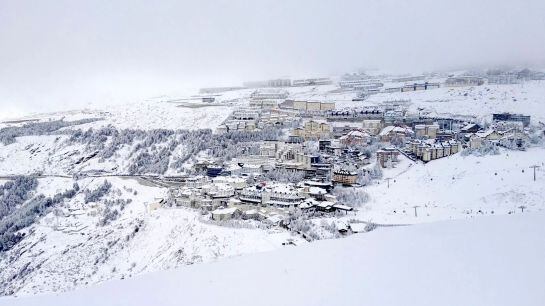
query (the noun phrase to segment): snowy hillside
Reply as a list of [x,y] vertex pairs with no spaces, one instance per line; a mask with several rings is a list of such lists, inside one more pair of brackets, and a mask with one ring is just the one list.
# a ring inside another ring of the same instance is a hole
[[[0,254],[0,292],[4,295],[14,293],[19,295],[63,291],[110,279],[125,278],[145,272],[157,271],[195,263],[208,262],[218,258],[277,249],[288,239],[301,240],[282,230],[238,229],[214,225],[201,222],[198,212],[181,209],[162,209],[150,211],[149,206],[158,198],[164,197],[166,189],[146,186],[133,179],[108,178],[114,189],[106,196],[113,201],[118,199],[129,200],[121,210],[121,215],[112,221],[100,225],[104,209],[115,204],[85,203],[83,193],[78,194],[69,202],[59,207],[25,230],[28,234],[22,242],[7,252]],[[38,192],[51,195],[71,184],[71,179],[48,178],[40,179]],[[82,189],[95,189],[103,183],[104,179],[85,179],[78,181]]]
[[81,128],[99,128],[104,126],[111,125],[121,129],[126,128],[147,130],[160,128],[167,129],[200,129],[209,128],[213,129],[226,119],[232,109],[231,104],[186,106],[176,103],[171,103],[160,100],[158,101],[145,101],[122,105],[115,105],[98,109],[78,110],[45,114],[38,114],[15,119],[10,121],[27,120],[57,120],[63,118],[68,121],[77,120],[83,118],[102,118],[103,120],[81,126]]
[[526,214],[515,216],[497,216],[468,221],[457,221],[383,229],[343,239],[317,242],[311,245],[223,260],[213,264],[191,266],[171,271],[151,274],[128,280],[118,280],[63,294],[15,298],[9,297],[0,299],[0,305],[20,306],[31,305],[174,305],[269,305],[476,305],[484,306],[519,305],[542,305],[545,300],[545,292],[542,287],[545,282],[545,214]]
[[[345,214],[293,215],[293,228],[279,222],[264,223],[272,215],[258,216],[259,220],[237,220],[236,225],[213,222],[209,210],[161,202],[169,197],[169,187],[176,191],[182,190],[181,176],[199,177],[205,170],[194,167],[201,157],[225,165],[235,157],[262,159],[261,148],[265,140],[287,138],[291,126],[281,124],[250,131],[219,132],[215,130],[239,107],[248,106],[253,88],[219,93],[214,103],[205,103],[194,97],[166,97],[100,110],[84,110],[30,116],[1,124],[0,145],[0,186],[8,185],[22,174],[33,184],[28,190],[14,188],[0,192],[0,245],[0,296],[57,293],[154,272],[246,254],[277,250],[291,244],[304,245],[310,240],[350,235],[349,225],[359,221],[390,225],[425,223],[458,219],[478,219],[483,225],[471,221],[380,230],[370,235],[320,243],[314,247],[283,251],[194,268],[184,268],[184,275],[164,274],[170,286],[192,279],[194,274],[216,269],[224,281],[232,274],[257,278],[256,271],[279,278],[279,284],[265,276],[266,287],[289,292],[290,288],[301,288],[303,293],[324,292],[327,284],[337,296],[345,283],[348,292],[361,291],[357,286],[362,283],[371,301],[384,301],[372,294],[399,270],[405,269],[408,258],[418,262],[422,254],[413,250],[411,257],[391,257],[415,246],[404,241],[415,238],[416,243],[437,243],[440,238],[426,235],[427,230],[440,232],[467,226],[485,234],[487,223],[495,230],[503,226],[521,226],[521,216],[544,211],[545,148],[538,141],[525,151],[499,149],[499,155],[476,156],[459,153],[424,164],[404,158],[391,169],[382,169],[383,175],[367,179],[368,185],[344,188],[351,210]],[[544,83],[537,81],[514,85],[430,89],[425,91],[372,95],[365,101],[352,101],[357,91],[340,89],[335,85],[295,87],[287,88],[290,99],[334,101],[338,107],[376,105],[388,100],[409,99],[412,113],[474,115],[478,120],[489,121],[493,112],[513,111],[531,114],[533,128],[545,117],[542,101]],[[368,171],[376,166],[376,150],[391,144],[375,140],[368,148]],[[216,290],[223,287],[221,281],[197,278],[194,284]],[[231,287],[236,294],[254,298],[255,288]],[[259,260],[266,270],[237,268],[237,274],[229,269],[230,264],[256,267]],[[278,206],[270,209],[278,218],[291,214],[292,210]],[[455,236],[445,250],[462,245],[462,237]],[[188,286],[190,300],[204,293]],[[161,292],[161,288],[136,279],[153,292]],[[321,304],[329,300],[316,298],[301,304]],[[541,165],[534,182],[530,165]],[[308,268],[297,270],[308,261],[322,276]],[[255,184],[254,178],[236,178],[245,184]],[[453,252],[467,262],[473,261],[468,255]],[[178,176],[176,184],[160,176]],[[336,263],[337,272],[328,271],[330,262]],[[244,279],[232,279],[240,284],[255,283]],[[389,268],[382,258],[388,258],[396,269]],[[509,215],[492,222],[491,215]],[[348,271],[345,262],[361,270]],[[405,292],[400,279],[395,290]],[[358,259],[378,266],[371,269]],[[339,161],[332,161],[332,167],[343,166]],[[500,252],[508,245],[495,245]],[[291,271],[304,274],[291,278]],[[437,250],[436,259],[446,256]],[[444,257],[455,263],[457,257]],[[483,254],[492,254],[491,250],[481,250]],[[353,301],[368,301],[358,296]],[[84,289],[88,292],[108,289]],[[381,238],[390,246],[380,245]],[[160,276],[147,276],[157,281]],[[422,286],[432,285],[420,280]],[[315,279],[327,279],[323,284]]]
[[453,88],[443,87],[436,89],[409,92],[383,93],[372,95],[364,102],[340,101],[337,107],[344,107],[364,105],[375,105],[387,100],[410,100],[411,104],[409,110],[417,113],[419,109],[426,109],[421,113],[427,113],[431,115],[448,116],[460,115],[475,116],[477,120],[490,122],[492,113],[510,112],[531,114],[534,123],[545,122],[545,81],[530,81],[522,84],[500,85],[487,85],[472,87],[457,87]]
[[[490,114],[500,112],[529,113],[536,122],[545,122],[545,81],[528,81],[522,84],[500,85],[488,85],[472,87],[457,87],[453,88],[443,87],[436,89],[410,92],[382,93],[369,96],[365,101],[352,101],[359,92],[342,90],[335,85],[284,88],[292,100],[336,101],[337,108],[376,105],[386,100],[411,100],[410,110],[417,113],[419,109],[426,109],[423,113],[446,116],[459,115],[474,116],[479,120],[490,121]],[[108,125],[112,125],[118,128],[147,129],[184,129],[215,128],[225,120],[231,111],[237,107],[246,105],[249,98],[254,89],[242,89],[222,93],[216,97],[217,102],[213,104],[201,103],[192,98],[164,97],[123,105],[119,105],[98,109],[79,110],[46,114],[38,114],[15,119],[13,120],[44,120],[55,119],[76,120],[84,118],[103,118],[103,120],[84,125],[83,128],[92,127],[97,128]],[[0,123],[1,128],[7,123]]]
[[[405,158],[393,169],[385,169],[383,179],[365,189],[371,198],[358,213],[359,218],[380,223],[393,223],[398,224],[427,222],[441,220],[479,217],[483,215],[521,213],[520,206],[525,206],[525,211],[545,211],[543,199],[545,192],[545,172],[543,168],[545,161],[545,148],[534,148],[527,151],[517,151],[503,150],[497,155],[479,156],[458,154],[424,164],[412,162]],[[528,167],[534,165],[542,166],[537,172],[538,180],[533,181],[533,170]],[[414,214],[414,206],[417,206],[417,218]]]
[[298,1],[66,1],[0,1],[0,306],[95,306],[244,305],[351,306],[545,306],[545,18],[545,0],[509,1]]

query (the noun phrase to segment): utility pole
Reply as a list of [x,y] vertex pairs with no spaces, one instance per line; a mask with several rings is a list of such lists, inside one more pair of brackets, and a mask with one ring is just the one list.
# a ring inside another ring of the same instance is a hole
[[533,168],[533,180],[536,181],[536,169],[541,167],[537,165],[532,165],[534,166],[530,166],[529,168]]
[[414,210],[415,217],[417,217],[417,208],[421,206],[413,206]]
[[523,213],[525,208],[527,207],[523,205],[522,205],[517,208],[520,208],[522,213]]
[[387,182],[387,188],[389,188],[391,178],[386,178]]

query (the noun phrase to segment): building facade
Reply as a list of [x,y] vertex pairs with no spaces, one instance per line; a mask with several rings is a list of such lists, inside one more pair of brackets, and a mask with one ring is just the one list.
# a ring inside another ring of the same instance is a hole
[[337,183],[344,185],[348,185],[350,186],[356,184],[357,176],[357,174],[353,172],[343,169],[339,169],[341,170],[337,170],[333,171],[332,182]]

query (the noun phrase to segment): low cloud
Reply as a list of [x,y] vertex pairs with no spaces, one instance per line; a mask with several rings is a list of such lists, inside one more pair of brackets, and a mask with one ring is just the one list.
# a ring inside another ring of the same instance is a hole
[[533,65],[545,63],[545,1],[518,1],[433,1],[421,0],[409,1],[201,1],[197,3],[133,1],[58,1],[52,2],[0,1],[0,10],[0,117],[113,103],[122,103],[160,94],[174,94],[205,85],[239,84],[243,81],[271,77],[317,75],[340,73],[361,68],[377,68],[400,72],[423,71],[506,64]]

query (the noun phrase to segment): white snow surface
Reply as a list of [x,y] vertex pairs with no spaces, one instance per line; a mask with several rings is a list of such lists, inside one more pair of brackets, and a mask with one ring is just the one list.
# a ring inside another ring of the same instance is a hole
[[[60,214],[50,213],[25,230],[27,237],[12,249],[0,255],[0,289],[4,294],[15,293],[19,295],[66,291],[111,279],[128,278],[138,274],[169,269],[185,265],[213,261],[219,258],[272,250],[282,247],[282,243],[291,238],[299,243],[304,242],[285,231],[277,229],[268,230],[232,228],[202,222],[200,214],[193,210],[160,208],[149,212],[148,205],[164,197],[167,189],[142,185],[135,179],[108,177],[108,181],[112,183],[112,190],[107,196],[108,200],[131,199],[115,221],[103,226],[97,225],[106,203],[84,203],[82,193],[60,207]],[[65,178],[39,178],[38,192],[50,195],[71,188],[73,180]],[[104,182],[105,178],[88,178],[77,181],[82,189],[95,189]]]
[[423,108],[422,114],[445,116],[454,116],[458,115],[473,116],[479,121],[491,122],[492,113],[506,112],[521,113],[532,116],[532,123],[545,122],[545,81],[529,81],[521,84],[501,85],[487,85],[468,87],[457,87],[453,88],[443,87],[436,89],[416,91],[412,92],[384,93],[372,95],[364,101],[348,101],[341,98],[337,103],[336,108],[357,106],[376,105],[384,101],[401,100],[410,100],[409,111],[417,113]]
[[356,235],[343,239],[321,241],[304,246],[222,260],[211,264],[187,266],[179,269],[139,276],[132,279],[106,282],[96,286],[56,295],[43,295],[19,298],[9,297],[0,299],[0,305],[18,306],[107,305],[252,305],[415,305],[478,305],[482,306],[521,305],[543,305],[545,298],[543,287],[545,283],[545,215],[541,213],[488,217],[477,220],[450,221],[401,227],[381,228],[370,233]]
[[[358,211],[338,220],[347,224],[350,218],[385,224],[425,223],[457,219],[470,220],[385,229],[337,241],[323,241],[312,245],[225,260],[213,264],[185,266],[239,255],[279,249],[291,235],[283,230],[236,229],[204,223],[196,212],[182,209],[160,209],[148,212],[145,205],[165,196],[166,189],[148,186],[143,182],[112,177],[108,178],[119,193],[109,199],[132,199],[117,221],[103,227],[97,226],[103,204],[84,205],[81,194],[62,207],[64,216],[57,217],[51,213],[24,231],[29,234],[21,243],[0,258],[0,286],[5,294],[13,293],[19,296],[66,291],[105,282],[98,286],[56,296],[50,295],[17,299],[0,299],[0,305],[42,305],[120,305],[189,304],[228,305],[241,301],[241,305],[253,303],[282,305],[363,304],[394,305],[544,305],[544,295],[535,289],[536,284],[543,284],[543,245],[543,219],[545,184],[545,148],[532,148],[525,152],[501,150],[501,154],[481,157],[456,155],[433,161],[425,165],[404,159],[393,169],[384,169],[384,178],[391,178],[389,189],[385,179],[364,188],[370,199]],[[425,91],[374,95],[364,102],[350,101],[357,95],[356,91],[340,91],[335,85],[288,88],[290,98],[337,102],[337,107],[375,105],[387,100],[410,99],[410,110],[435,115],[471,115],[482,121],[490,121],[492,113],[507,111],[532,115],[532,125],[545,120],[545,82],[536,81],[513,85],[487,85],[476,87],[442,88]],[[193,102],[170,103],[168,97],[98,110],[73,111],[31,116],[22,119],[57,119],[74,120],[99,116],[102,120],[70,128],[96,128],[111,124],[118,128],[147,129],[186,129],[215,128],[224,121],[232,110],[247,103],[252,90],[247,89],[220,94],[215,105]],[[92,153],[79,143],[65,145],[66,135],[18,137],[16,142],[7,146],[0,143],[0,175],[32,174],[65,175],[99,169],[114,174],[125,173],[130,161],[130,147],[122,147],[117,154],[101,163],[95,158],[76,166],[75,161]],[[40,179],[37,193],[51,195],[69,188],[73,182],[71,178],[50,177]],[[77,181],[82,188],[96,188],[104,179],[93,178]],[[534,183],[529,165],[541,165]],[[184,266],[181,270],[154,273]],[[1,127],[22,123],[0,123]],[[418,217],[414,217],[414,206],[418,206]],[[536,265],[535,272],[526,265]]]
[[[520,206],[525,206],[526,211],[544,211],[543,195],[545,195],[545,148],[535,147],[522,152],[502,149],[498,155],[476,156],[472,155],[464,156],[460,153],[432,161],[426,164],[412,162],[405,158],[392,169],[384,169],[382,180],[373,182],[373,184],[363,188],[370,196],[369,202],[362,204],[357,215],[359,219],[388,224],[406,224],[465,218],[473,218],[486,215],[517,213],[521,211]],[[542,166],[536,172],[537,180],[533,182],[533,170],[528,167],[534,165]],[[414,206],[417,206],[417,217],[414,216]],[[386,178],[390,178],[389,187]],[[354,218],[353,214],[346,218]]]
[[[336,102],[336,108],[359,106],[373,106],[385,101],[398,100],[410,100],[410,111],[425,114],[443,116],[473,116],[479,121],[491,122],[491,114],[499,112],[511,112],[531,115],[533,124],[545,121],[545,81],[528,81],[520,84],[500,85],[488,85],[450,88],[446,87],[435,89],[410,92],[382,93],[369,96],[365,101],[351,101],[359,95],[357,91],[341,89],[335,85],[296,87],[284,88],[289,94],[289,99]],[[255,89],[242,89],[221,93],[216,96],[216,103],[209,104],[188,100],[191,96],[177,97],[166,96],[123,105],[115,105],[98,109],[91,109],[32,115],[14,119],[23,120],[36,119],[40,120],[57,119],[74,120],[93,117],[104,118],[104,120],[80,126],[84,128],[89,127],[95,128],[110,124],[120,128],[147,129],[190,129],[209,128],[214,129],[222,123],[234,108],[246,105],[251,94]],[[392,84],[386,83],[385,87],[401,84]],[[7,125],[0,122],[0,127]]]
[[87,118],[102,118],[103,120],[77,126],[77,128],[85,129],[90,128],[99,128],[108,125],[112,125],[120,129],[140,129],[144,130],[155,129],[202,129],[209,128],[214,129],[224,121],[232,110],[232,105],[224,104],[211,104],[195,103],[190,107],[181,107],[179,103],[172,103],[164,101],[142,101],[142,102],[120,105],[114,105],[106,108],[81,110],[41,114],[27,116],[17,119],[24,120],[28,120],[35,119],[45,121],[51,119],[63,119],[67,121],[77,120]]

